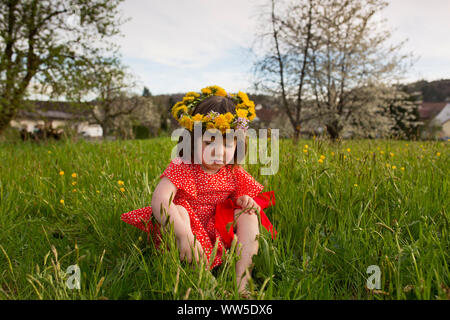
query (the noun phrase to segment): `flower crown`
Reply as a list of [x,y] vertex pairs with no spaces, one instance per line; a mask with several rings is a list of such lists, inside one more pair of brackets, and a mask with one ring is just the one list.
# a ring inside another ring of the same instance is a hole
[[[193,130],[194,122],[198,121],[202,123],[202,129],[219,129],[223,134],[229,129],[247,129],[249,122],[253,120],[256,115],[254,102],[249,99],[246,93],[240,91],[236,94],[229,94],[222,88],[218,86],[209,86],[201,89],[201,93],[193,92],[188,92],[185,96],[182,101],[177,102],[172,108],[172,114],[181,126],[191,131]],[[223,114],[213,111],[211,111],[205,115],[199,114],[192,115],[193,111],[198,104],[207,98],[213,95],[227,97],[236,102],[235,114],[228,112]]]

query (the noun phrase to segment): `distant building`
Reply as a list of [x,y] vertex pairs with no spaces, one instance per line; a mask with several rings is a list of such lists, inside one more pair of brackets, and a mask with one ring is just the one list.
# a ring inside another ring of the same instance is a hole
[[68,102],[54,101],[27,101],[27,107],[19,108],[15,117],[10,123],[11,127],[14,127],[20,130],[24,129],[28,132],[33,132],[42,127],[48,125],[55,129],[61,127],[70,127],[77,131],[80,134],[86,137],[102,137],[103,132],[101,126],[95,123],[95,122],[91,115],[89,110],[81,110]]
[[425,125],[424,136],[431,136],[440,139],[445,139],[445,140],[450,138],[450,102],[424,102],[419,110],[420,116],[422,121],[424,121]]

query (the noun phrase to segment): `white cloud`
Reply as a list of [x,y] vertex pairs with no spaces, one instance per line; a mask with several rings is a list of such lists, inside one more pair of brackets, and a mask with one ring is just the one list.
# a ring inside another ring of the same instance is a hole
[[[258,27],[256,17],[259,10],[258,6],[268,1],[266,0],[139,0],[127,0],[122,5],[124,16],[133,19],[122,26],[123,37],[118,39],[125,61],[153,93],[185,92],[192,90],[198,90],[205,85],[214,84],[220,85],[231,91],[246,89],[250,86],[250,76],[249,71],[251,59],[243,53],[250,47]],[[392,0],[383,15],[388,19],[388,25],[395,29],[392,39],[396,42],[410,38],[404,48],[408,51],[413,51],[420,59],[406,77],[410,81],[422,78],[431,80],[450,76],[450,42],[448,30],[450,30],[450,0]]]

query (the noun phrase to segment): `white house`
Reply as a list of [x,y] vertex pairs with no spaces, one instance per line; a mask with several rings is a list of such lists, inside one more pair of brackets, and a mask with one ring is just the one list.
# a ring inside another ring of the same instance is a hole
[[66,127],[68,126],[74,129],[80,134],[86,137],[102,137],[103,134],[101,126],[94,122],[88,110],[81,110],[76,108],[67,102],[43,101],[29,101],[29,108],[19,108],[15,118],[10,123],[11,127],[14,127],[20,130],[24,129],[29,132],[33,132],[47,124],[48,125],[55,129],[59,127]]

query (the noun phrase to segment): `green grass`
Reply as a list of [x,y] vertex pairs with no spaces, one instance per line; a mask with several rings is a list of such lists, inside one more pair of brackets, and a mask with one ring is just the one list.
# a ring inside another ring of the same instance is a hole
[[[295,147],[290,140],[281,140],[280,145],[280,169],[274,176],[260,176],[258,164],[245,167],[268,190],[275,190],[276,205],[266,211],[278,233],[278,238],[272,241],[266,232],[260,239],[259,253],[254,259],[252,284],[257,299],[450,299],[449,251],[449,185],[450,163],[449,142],[423,142],[354,140],[334,144],[324,141],[302,141]],[[159,252],[147,241],[144,233],[120,220],[121,213],[149,205],[159,176],[169,163],[171,147],[176,143],[167,138],[146,140],[93,143],[88,142],[43,144],[3,142],[0,146],[0,299],[239,299],[235,286],[234,267],[237,257],[230,253],[225,264],[210,272],[179,261],[173,234],[164,234],[165,252]],[[66,268],[77,263],[81,271],[81,290],[71,290],[66,287]],[[381,272],[381,290],[372,292],[365,287],[369,275],[365,272],[370,265],[379,265]],[[120,191],[119,179],[124,181],[125,192]],[[323,163],[317,162],[321,155],[325,156]]]

